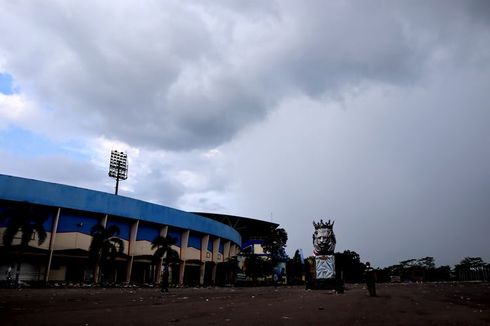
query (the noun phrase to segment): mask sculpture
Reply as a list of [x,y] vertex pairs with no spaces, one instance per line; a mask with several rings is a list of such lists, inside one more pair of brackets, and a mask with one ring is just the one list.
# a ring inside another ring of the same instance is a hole
[[321,218],[320,223],[313,223],[315,230],[313,234],[313,240],[314,252],[315,256],[322,255],[329,255],[333,254],[335,250],[336,240],[335,235],[333,229],[334,222],[329,221],[325,224]]

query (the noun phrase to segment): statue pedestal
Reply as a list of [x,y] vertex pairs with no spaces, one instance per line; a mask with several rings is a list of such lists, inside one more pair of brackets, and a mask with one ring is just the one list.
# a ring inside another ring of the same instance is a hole
[[334,290],[338,293],[344,293],[344,286],[341,269],[338,268],[342,266],[336,266],[335,257],[334,255],[319,255],[315,257],[315,261],[314,266],[309,267],[310,273],[307,272],[306,289],[313,289]]

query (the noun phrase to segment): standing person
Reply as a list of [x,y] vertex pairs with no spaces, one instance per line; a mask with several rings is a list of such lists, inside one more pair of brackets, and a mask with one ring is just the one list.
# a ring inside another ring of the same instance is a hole
[[7,287],[10,287],[12,283],[12,267],[14,266],[9,266],[6,272],[6,275]]
[[165,263],[163,266],[163,270],[161,284],[161,293],[168,292],[168,280],[169,276],[168,265]]
[[371,267],[370,262],[366,262],[365,276],[366,282],[366,283],[370,296],[376,296],[376,287],[375,289],[376,275],[374,269]]
[[12,278],[12,266],[9,266],[6,272],[6,276],[7,274],[6,278],[8,282],[10,282]]

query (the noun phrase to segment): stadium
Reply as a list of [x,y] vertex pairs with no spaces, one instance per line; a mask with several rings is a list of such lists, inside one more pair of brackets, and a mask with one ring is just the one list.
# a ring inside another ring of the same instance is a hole
[[[114,225],[120,230],[118,237],[122,240],[124,249],[115,259],[110,281],[118,284],[131,283],[141,284],[158,282],[160,273],[153,260],[152,240],[159,236],[174,238],[175,242],[172,247],[178,254],[178,259],[170,267],[170,279],[173,284],[186,285],[218,285],[232,282],[233,273],[229,263],[242,249],[264,236],[267,231],[279,225],[255,219],[228,215],[208,213],[193,213],[135,199],[102,192],[65,185],[0,174],[0,216],[7,217],[0,220],[0,278],[5,281],[7,270],[12,269],[19,259],[22,263],[19,279],[24,282],[46,282],[56,284],[81,284],[94,282],[94,269],[90,264],[88,252],[92,240],[91,229],[96,225],[107,227]],[[42,244],[38,244],[38,236],[35,232],[27,247],[20,246],[21,231],[17,233],[8,249],[3,242],[3,235],[8,226],[9,216],[13,212],[13,217],[22,214],[43,215],[42,224],[46,233],[46,239]]]

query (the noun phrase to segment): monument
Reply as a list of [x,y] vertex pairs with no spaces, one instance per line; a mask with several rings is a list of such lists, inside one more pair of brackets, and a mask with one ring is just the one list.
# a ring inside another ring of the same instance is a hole
[[307,281],[307,288],[311,288],[316,289],[320,288],[325,289],[334,289],[338,292],[343,292],[343,285],[342,274],[339,270],[339,266],[336,266],[335,250],[336,242],[336,238],[333,229],[334,223],[329,220],[325,223],[322,218],[318,223],[313,221],[314,231],[312,238],[313,238],[314,256],[314,266],[310,270],[311,275]]

